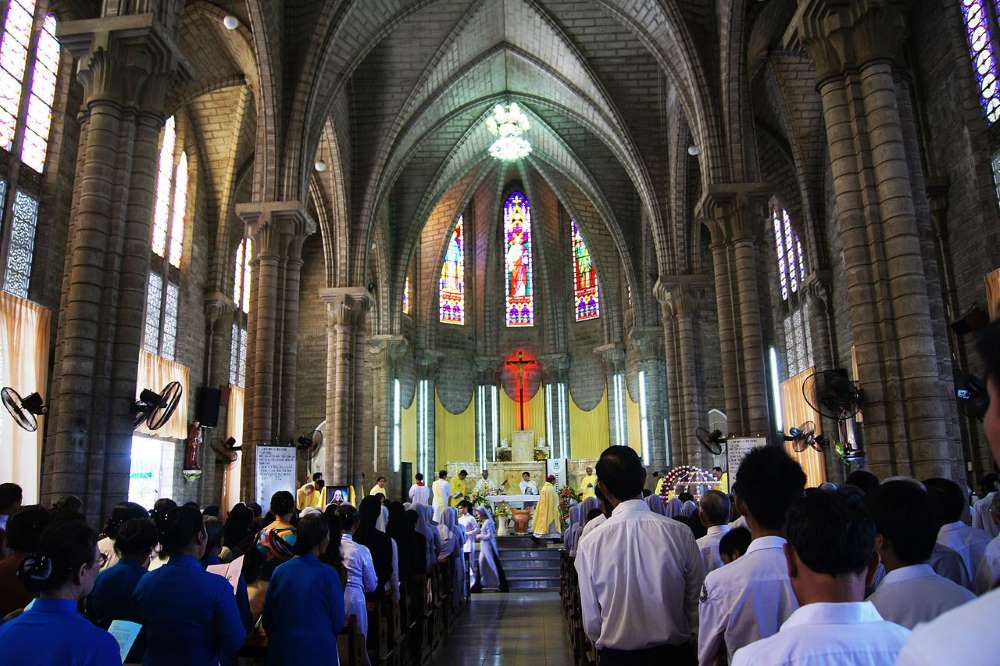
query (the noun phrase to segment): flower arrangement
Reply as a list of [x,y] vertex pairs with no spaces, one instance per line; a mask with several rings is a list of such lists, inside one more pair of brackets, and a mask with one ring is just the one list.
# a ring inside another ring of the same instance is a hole
[[559,491],[559,507],[561,520],[563,525],[568,524],[570,508],[581,501],[581,495],[569,486],[563,486]]
[[495,508],[495,516],[499,518],[511,518],[511,508],[507,502],[500,502]]
[[536,462],[544,462],[548,460],[548,449],[541,449],[535,448],[533,454],[533,460]]
[[469,498],[470,502],[474,508],[482,506],[487,506],[488,502],[486,496],[482,495],[478,493],[473,493]]

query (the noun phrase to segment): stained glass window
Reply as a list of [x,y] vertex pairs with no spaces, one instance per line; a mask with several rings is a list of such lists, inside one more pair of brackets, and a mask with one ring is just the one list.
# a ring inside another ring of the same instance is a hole
[[162,134],[153,220],[152,243],[153,253],[162,258],[168,258],[171,265],[179,268],[182,256],[188,181],[186,152],[182,151],[176,156],[176,127],[174,117],[170,117],[166,122]]
[[230,383],[239,386],[245,386],[246,378],[247,331],[245,327],[234,322],[232,326],[232,331],[230,361]]
[[51,121],[59,57],[59,45],[55,37],[56,22],[54,16],[48,15],[43,22],[38,41],[26,122],[26,129],[21,156],[24,163],[38,172],[43,171],[47,148],[47,143]]
[[533,305],[530,202],[523,193],[515,191],[508,196],[504,206],[505,288],[505,307],[506,323],[508,327],[524,327],[533,325]]
[[576,321],[584,321],[598,318],[600,314],[598,284],[597,275],[594,269],[592,257],[575,220],[571,222],[572,238],[572,248],[574,272],[575,316]]
[[150,272],[147,285],[145,318],[144,323],[143,350],[155,354],[159,353],[159,334],[161,321],[163,290],[163,279],[158,273]]
[[7,150],[11,150],[15,140],[25,69],[28,62],[28,56],[35,4],[34,0],[16,0],[9,2],[0,47],[0,126],[0,146]]
[[18,190],[15,195],[12,211],[12,219],[6,269],[4,279],[4,290],[23,298],[27,298],[31,272],[38,211],[38,200],[22,191]]
[[960,0],[959,4],[966,30],[970,59],[978,85],[980,104],[989,124],[996,122],[1000,117],[1000,95],[998,89],[998,72],[995,47],[985,0]]
[[465,307],[464,298],[464,247],[463,218],[459,217],[449,241],[442,266],[439,284],[440,322],[460,325],[464,324]]
[[995,191],[997,198],[998,206],[1000,206],[1000,152],[996,152],[992,158],[992,169]]
[[775,238],[775,246],[778,263],[778,271],[779,283],[782,299],[787,301],[790,295],[797,292],[806,275],[806,271],[803,248],[798,235],[793,228],[790,219],[786,210],[776,205],[772,205],[772,221]]
[[233,299],[237,306],[237,310],[232,326],[230,358],[230,384],[245,386],[245,373],[247,338],[247,318],[249,310],[250,288],[251,278],[252,240],[248,238],[242,238],[237,250],[234,273]]
[[410,280],[409,276],[406,276],[404,284],[404,288],[402,298],[402,310],[403,314],[410,315],[411,313],[412,298]]
[[234,271],[234,277],[233,300],[241,312],[245,314],[249,313],[249,302],[251,271],[250,261],[252,257],[252,240],[244,237],[238,247]]

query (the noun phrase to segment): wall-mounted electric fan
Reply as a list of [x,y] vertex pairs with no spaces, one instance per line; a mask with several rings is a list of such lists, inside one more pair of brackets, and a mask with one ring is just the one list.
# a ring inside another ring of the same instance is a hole
[[223,442],[216,441],[212,443],[212,449],[219,461],[228,464],[234,463],[238,457],[237,452],[241,450],[242,446],[237,446],[237,441],[234,437],[230,436]]
[[17,425],[26,431],[33,432],[37,430],[37,416],[46,414],[48,409],[38,392],[34,392],[22,398],[16,390],[10,387],[4,387],[0,392],[0,396],[5,407]]
[[169,383],[158,393],[146,388],[141,392],[139,398],[133,405],[131,409],[133,420],[133,427],[137,427],[144,422],[149,430],[157,430],[167,423],[173,414],[182,396],[183,390],[179,382],[175,381]]
[[815,423],[812,421],[806,421],[799,426],[790,428],[788,434],[783,435],[783,440],[792,442],[793,449],[797,452],[803,452],[811,446],[815,446],[815,441],[816,437],[815,432]]
[[704,427],[700,426],[696,428],[695,435],[698,442],[708,451],[714,455],[720,455],[727,441],[727,439],[719,429],[711,431]]

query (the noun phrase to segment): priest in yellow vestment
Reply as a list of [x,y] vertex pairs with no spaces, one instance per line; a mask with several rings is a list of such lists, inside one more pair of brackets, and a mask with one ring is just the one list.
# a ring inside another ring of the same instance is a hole
[[465,470],[461,470],[458,475],[450,480],[451,493],[450,498],[450,506],[457,507],[462,500],[467,499],[468,491],[467,493],[466,480],[469,473]]
[[556,538],[561,537],[561,522],[559,510],[559,498],[554,485],[556,479],[554,475],[549,475],[540,491],[539,500],[534,510],[534,522],[532,530],[533,536],[537,538],[549,537]]
[[582,500],[591,497],[595,497],[595,490],[597,483],[597,476],[593,472],[593,468],[588,466],[586,469],[586,474],[581,481],[581,487],[580,492]]
[[309,507],[316,507],[322,510],[325,509],[327,502],[327,489],[324,482],[322,472],[317,472],[312,475],[312,481],[307,480],[303,486],[297,489],[296,498],[296,506],[299,512]]

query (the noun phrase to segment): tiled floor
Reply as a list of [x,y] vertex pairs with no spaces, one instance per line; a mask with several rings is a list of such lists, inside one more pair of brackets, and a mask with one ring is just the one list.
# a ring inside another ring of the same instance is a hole
[[431,658],[431,663],[452,666],[573,666],[572,652],[558,592],[513,592],[508,594],[488,593],[474,595],[468,611],[462,615],[457,626],[442,646]]

